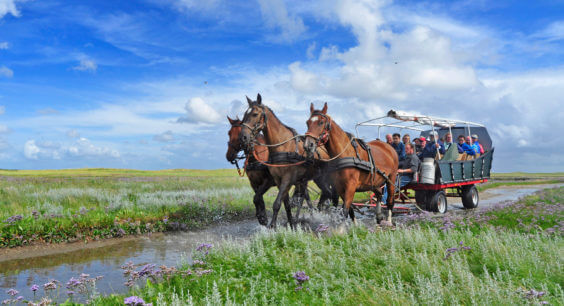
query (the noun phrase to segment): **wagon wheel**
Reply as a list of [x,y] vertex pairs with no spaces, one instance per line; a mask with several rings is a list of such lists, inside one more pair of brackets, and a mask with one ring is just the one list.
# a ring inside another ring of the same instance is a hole
[[442,213],[440,214],[446,213],[447,209],[447,202],[446,193],[442,190],[440,190],[433,195],[428,203],[430,210],[430,211],[437,212]]
[[462,193],[461,197],[463,205],[465,209],[473,209],[478,207],[479,201],[479,197],[477,188],[473,185],[469,185],[465,186],[462,186]]

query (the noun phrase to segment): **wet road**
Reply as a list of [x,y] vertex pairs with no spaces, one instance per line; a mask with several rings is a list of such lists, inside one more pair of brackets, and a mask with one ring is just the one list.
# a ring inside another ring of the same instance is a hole
[[[11,288],[17,289],[24,297],[29,298],[33,296],[29,288],[34,284],[41,286],[52,279],[56,279],[64,284],[72,277],[77,277],[82,273],[90,274],[91,277],[104,276],[97,284],[97,290],[103,294],[126,292],[126,288],[123,284],[126,280],[123,276],[121,266],[130,261],[136,264],[154,263],[158,265],[176,266],[182,263],[191,263],[191,253],[200,243],[211,243],[217,246],[225,238],[230,237],[235,240],[244,241],[249,237],[262,229],[255,220],[247,220],[217,225],[204,230],[193,232],[180,232],[111,240],[86,244],[80,242],[76,243],[0,250],[0,301],[10,297],[5,292]],[[541,185],[502,187],[487,190],[481,193],[479,208],[484,208],[503,201],[514,200],[548,187],[564,186],[564,183],[554,185]],[[449,210],[461,210],[463,206],[459,198],[448,198]],[[61,289],[62,300],[66,299],[65,293],[66,289]]]

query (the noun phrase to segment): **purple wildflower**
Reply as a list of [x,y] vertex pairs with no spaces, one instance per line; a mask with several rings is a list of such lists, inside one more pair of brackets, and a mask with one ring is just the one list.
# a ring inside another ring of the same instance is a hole
[[16,301],[21,301],[25,298],[22,296],[18,296],[16,299]]
[[9,289],[8,291],[7,289],[7,294],[12,295],[10,296],[14,296],[18,294],[20,292],[14,289]]
[[71,290],[70,290],[66,292],[67,295],[72,296],[76,293],[75,292]]
[[53,290],[57,288],[57,286],[55,282],[54,281],[50,281],[50,282],[44,284],[43,287],[45,291]]
[[205,243],[201,243],[196,249],[196,251],[202,252],[205,256],[206,255],[210,252],[208,251],[214,246],[211,244]]
[[164,224],[167,224],[168,222],[168,216],[164,216],[163,221]]
[[131,296],[129,297],[124,299],[124,304],[126,305],[139,306],[137,305],[141,306],[145,305],[145,301],[141,298],[137,296]]
[[293,274],[293,278],[295,279],[296,286],[295,291],[298,291],[303,289],[303,284],[310,279],[308,275],[303,271],[298,271]]
[[31,286],[30,289],[31,291],[36,292],[39,288],[39,286],[35,284]]
[[23,219],[24,218],[20,215],[15,215],[8,218],[9,219],[4,220],[5,223],[12,224]]
[[316,229],[315,231],[319,233],[326,232],[329,228],[330,227],[324,224],[319,224]]

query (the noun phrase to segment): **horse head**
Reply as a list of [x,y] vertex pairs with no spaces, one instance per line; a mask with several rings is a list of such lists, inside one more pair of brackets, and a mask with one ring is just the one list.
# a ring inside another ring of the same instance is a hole
[[240,135],[240,141],[247,151],[251,151],[253,145],[258,135],[266,126],[267,120],[266,107],[262,103],[262,97],[258,93],[256,102],[251,100],[251,99],[247,97],[247,101],[249,106],[245,113],[245,114],[241,123],[242,129]]
[[242,149],[241,143],[239,138],[242,127],[241,122],[238,118],[232,120],[228,115],[227,118],[231,124],[231,128],[228,132],[229,139],[228,144],[228,150],[227,148],[226,158],[228,161],[233,163],[237,157],[237,155]]
[[331,129],[331,118],[327,114],[327,103],[325,103],[322,110],[315,110],[312,102],[310,108],[310,117],[306,122],[308,129],[305,135],[304,149],[306,153],[308,158],[312,158],[317,148],[321,146],[326,144],[329,138],[329,134]]

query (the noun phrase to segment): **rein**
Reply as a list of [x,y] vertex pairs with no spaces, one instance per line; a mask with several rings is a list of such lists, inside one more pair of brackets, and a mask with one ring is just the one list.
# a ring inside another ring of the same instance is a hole
[[271,167],[287,167],[300,165],[306,162],[306,160],[290,164],[271,164],[260,160],[256,154],[256,152],[257,151],[253,150],[253,155],[258,162],[264,165]]

